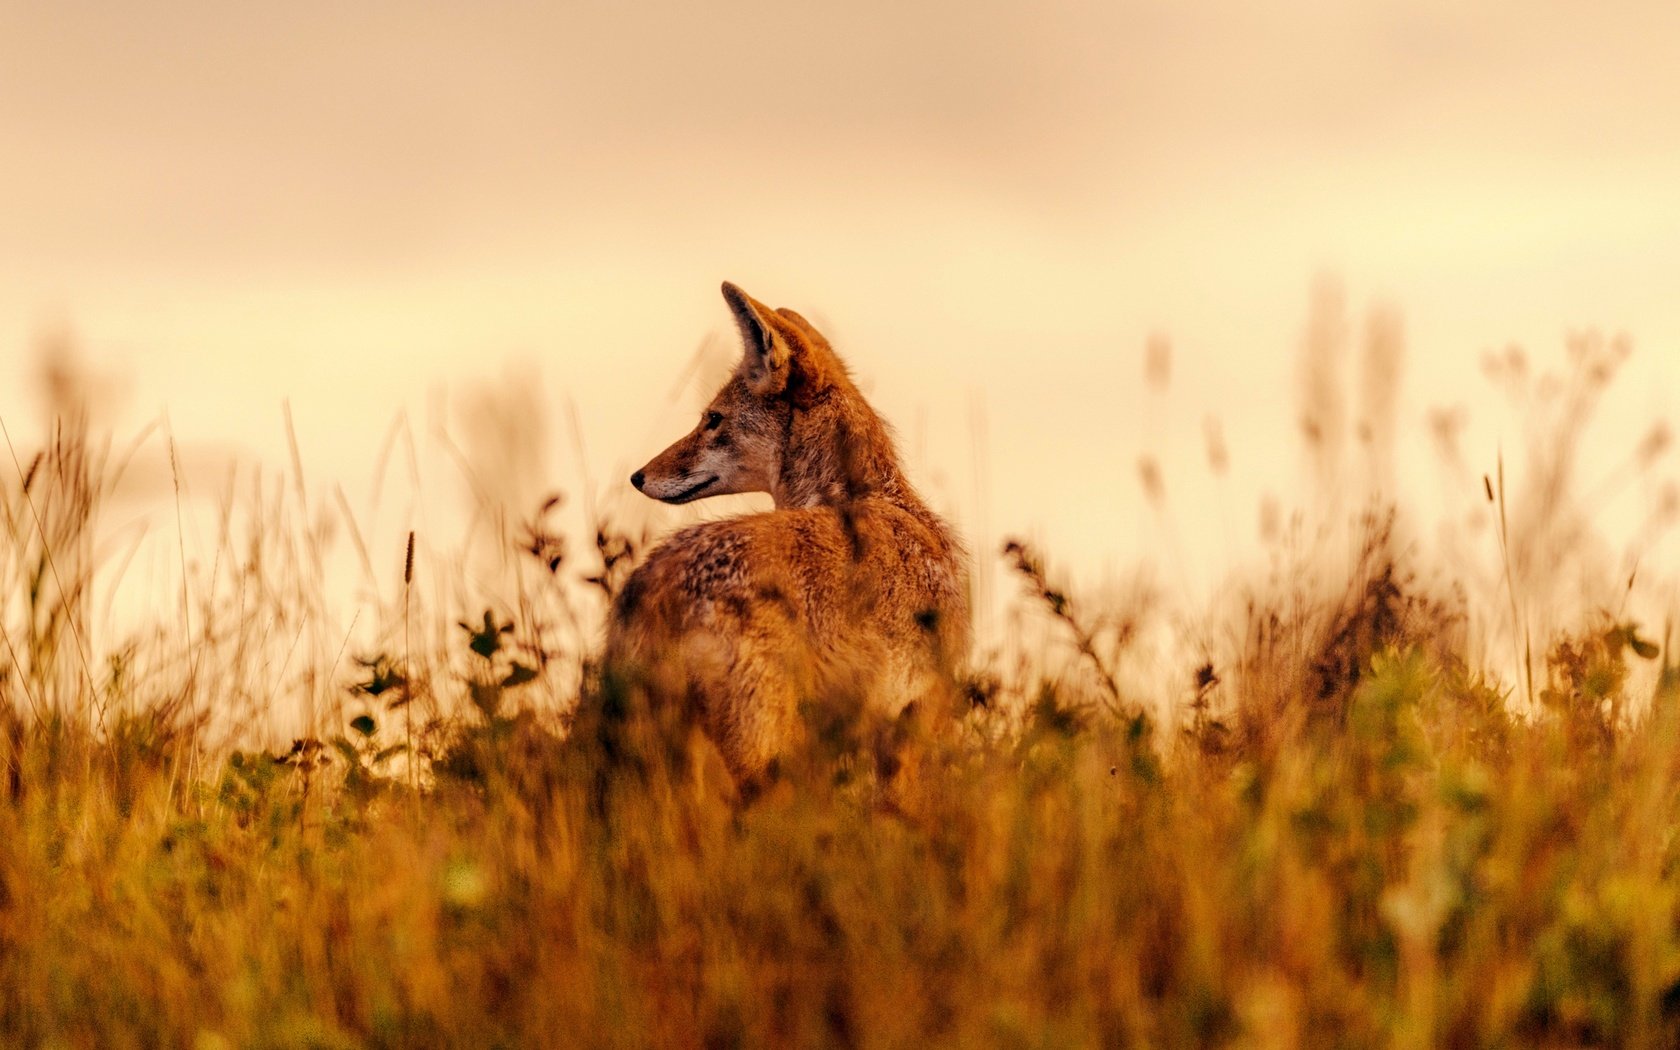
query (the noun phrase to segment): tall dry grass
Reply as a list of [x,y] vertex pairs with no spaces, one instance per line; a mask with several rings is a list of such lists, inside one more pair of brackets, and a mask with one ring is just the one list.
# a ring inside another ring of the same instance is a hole
[[[483,527],[506,573],[493,594],[411,532],[369,541],[342,501],[309,491],[300,468],[228,486],[211,565],[187,566],[148,629],[114,642],[95,636],[97,583],[121,555],[98,549],[98,522],[121,466],[68,395],[46,440],[18,451],[3,497],[0,573],[0,1044],[24,1046],[255,1047],[894,1045],[1007,1046],[1669,1046],[1680,1040],[1680,668],[1666,625],[1633,623],[1616,608],[1554,609],[1582,528],[1569,453],[1580,404],[1537,433],[1542,452],[1521,478],[1471,478],[1485,527],[1428,550],[1411,521],[1377,497],[1277,529],[1267,566],[1234,578],[1211,610],[1168,612],[1146,589],[1120,607],[1103,606],[1028,543],[1004,551],[1025,608],[1061,640],[1033,661],[976,665],[960,684],[970,709],[927,739],[914,805],[898,805],[882,778],[878,738],[822,697],[809,698],[812,743],[771,790],[743,808],[715,786],[692,739],[648,716],[611,669],[593,666],[594,615],[647,545],[601,521],[582,538],[557,528],[551,500],[526,515],[486,509]],[[1397,424],[1381,394],[1399,360],[1398,330],[1385,314],[1366,328],[1364,408],[1337,401],[1347,336],[1327,315],[1309,326],[1303,422],[1311,468],[1341,492],[1346,471],[1383,470]],[[368,623],[344,635],[324,597],[333,545],[354,551]],[[296,701],[313,712],[290,741],[264,740],[266,711]],[[1590,383],[1611,381],[1592,350],[1569,358]],[[1165,666],[1142,649],[1162,631],[1182,640]]]

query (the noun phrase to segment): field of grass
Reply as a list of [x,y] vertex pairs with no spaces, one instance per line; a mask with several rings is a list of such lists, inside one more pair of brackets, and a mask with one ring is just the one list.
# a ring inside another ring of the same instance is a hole
[[[1680,666],[1664,628],[1593,608],[1544,617],[1535,597],[1575,586],[1538,535],[1508,514],[1504,477],[1485,479],[1500,600],[1489,614],[1418,551],[1380,504],[1329,525],[1351,556],[1328,559],[1317,541],[1282,550],[1264,582],[1236,585],[1187,632],[1201,639],[1184,665],[1142,676],[1128,659],[1151,610],[1095,608],[1026,544],[1000,552],[1030,614],[1063,641],[1039,660],[982,659],[963,681],[964,717],[918,741],[913,792],[889,791],[878,776],[883,735],[823,696],[806,705],[815,743],[751,806],[733,805],[701,748],[644,720],[612,671],[591,665],[590,597],[618,587],[644,543],[605,527],[581,546],[534,521],[507,532],[515,583],[493,604],[428,581],[411,539],[375,596],[371,644],[317,635],[325,531],[286,485],[253,485],[248,527],[227,526],[209,582],[189,595],[160,596],[157,628],[95,655],[102,500],[116,463],[73,417],[6,474],[0,621],[0,1045],[25,1047],[840,1046],[1673,1046],[1680,1042]],[[309,726],[288,747],[260,739],[261,711],[284,698],[306,704]]]

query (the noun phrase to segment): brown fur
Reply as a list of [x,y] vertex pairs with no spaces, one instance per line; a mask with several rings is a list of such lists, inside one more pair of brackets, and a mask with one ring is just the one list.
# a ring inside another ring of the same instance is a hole
[[652,497],[676,503],[731,492],[765,491],[773,495],[776,510],[684,528],[658,547],[630,578],[610,616],[607,652],[608,664],[642,670],[658,704],[679,704],[719,750],[738,783],[758,783],[802,737],[801,701],[857,700],[866,711],[892,717],[913,700],[936,704],[946,695],[952,665],[967,653],[969,618],[965,555],[948,526],[922,503],[902,472],[888,427],[863,398],[825,338],[792,310],[771,310],[727,283],[722,288],[741,328],[745,351],[737,370],[709,405],[697,427],[634,474],[632,483]]

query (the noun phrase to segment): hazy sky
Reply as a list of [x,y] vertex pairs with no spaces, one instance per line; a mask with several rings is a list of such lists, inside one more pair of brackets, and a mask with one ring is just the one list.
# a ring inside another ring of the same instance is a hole
[[[1476,365],[1480,353],[1517,340],[1540,362],[1559,361],[1565,331],[1590,324],[1631,332],[1637,348],[1594,452],[1610,457],[1680,403],[1680,4],[1021,3],[407,4],[0,2],[0,413],[31,420],[27,350],[40,332],[68,325],[89,360],[121,377],[130,429],[166,410],[184,446],[283,457],[282,398],[289,398],[306,462],[361,496],[392,416],[462,399],[475,381],[537,369],[544,404],[575,403],[593,483],[604,499],[632,499],[621,477],[690,425],[698,394],[673,391],[697,343],[728,321],[716,287],[724,277],[822,322],[900,431],[918,477],[978,540],[1026,530],[1093,571],[1161,550],[1137,481],[1140,455],[1160,456],[1190,560],[1216,575],[1233,537],[1252,534],[1258,495],[1295,477],[1295,358],[1315,277],[1334,272],[1345,282],[1356,328],[1370,303],[1398,306],[1407,332],[1401,458],[1428,463],[1423,413],[1441,403],[1468,407],[1475,469],[1520,438]],[[554,427],[532,490],[582,484],[564,427]],[[1235,481],[1215,487],[1200,459],[1204,416],[1223,421]],[[1153,332],[1173,341],[1172,390],[1145,391],[1142,350]],[[1619,497],[1629,515],[1657,497],[1636,484]]]

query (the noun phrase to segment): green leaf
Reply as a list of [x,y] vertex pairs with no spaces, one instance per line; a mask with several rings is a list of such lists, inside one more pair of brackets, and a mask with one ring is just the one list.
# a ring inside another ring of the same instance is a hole
[[458,625],[469,634],[469,648],[475,653],[488,660],[501,648],[501,634],[512,632],[513,624],[497,625],[491,612],[488,608],[483,615],[483,623],[481,628],[473,627],[463,622]]
[[1647,640],[1639,637],[1637,624],[1630,622],[1613,626],[1607,633],[1607,638],[1613,646],[1618,643],[1630,649],[1638,656],[1648,660],[1657,658],[1660,653],[1658,646]]
[[376,730],[375,720],[366,713],[351,720],[350,727],[365,737],[371,736]]
[[344,759],[352,767],[358,767],[360,763],[358,754],[355,748],[348,740],[341,736],[334,736],[331,741],[332,746]]
[[370,663],[366,661],[360,661],[369,671],[368,681],[355,684],[354,690],[376,697],[390,690],[407,686],[406,677],[392,665],[388,661],[384,656],[378,656]]
[[537,671],[532,668],[516,661],[511,671],[501,684],[505,687],[515,687],[533,681],[538,677]]

